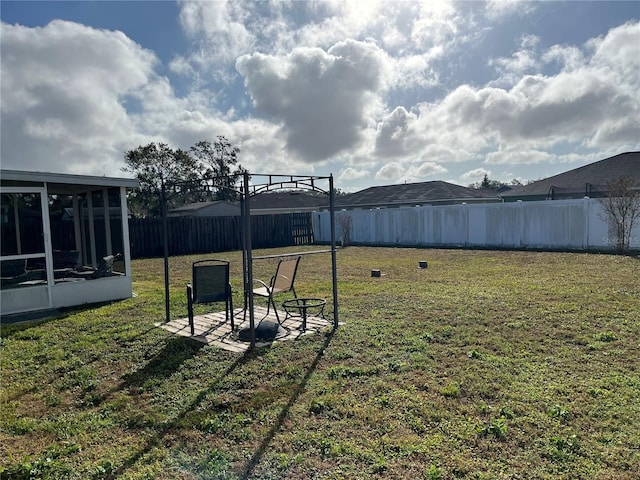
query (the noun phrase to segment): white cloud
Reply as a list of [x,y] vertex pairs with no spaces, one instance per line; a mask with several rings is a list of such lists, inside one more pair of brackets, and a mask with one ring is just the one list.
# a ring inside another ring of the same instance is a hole
[[232,62],[238,56],[251,48],[255,41],[254,36],[247,28],[244,23],[247,19],[248,13],[247,9],[252,5],[248,3],[225,0],[207,1],[189,1],[183,2],[180,14],[180,21],[185,31],[190,37],[201,41],[199,49],[190,57],[190,61],[203,67],[212,62]]
[[536,2],[532,2],[528,0],[490,0],[486,2],[486,14],[488,18],[494,20],[517,14],[523,15],[532,12],[536,7]]
[[530,50],[519,50],[513,54],[511,58],[499,58],[490,62],[490,64],[496,66],[501,75],[499,80],[492,83],[497,84],[503,84],[512,85],[515,79],[527,73],[532,73],[539,70],[540,65],[534,51]]
[[269,171],[273,168],[289,172],[296,170],[308,172],[309,168],[292,156],[283,155],[284,141],[275,124],[259,120],[233,121],[214,111],[212,101],[206,93],[195,92],[182,99],[177,98],[167,78],[157,76],[154,69],[158,61],[153,53],[140,47],[121,33],[95,29],[70,22],[56,21],[42,28],[31,28],[2,24],[2,167],[85,174],[120,175],[124,151],[152,141],[165,142],[175,147],[187,148],[198,141],[225,134],[234,144],[241,145],[240,162],[255,172]]
[[375,175],[375,179],[384,181],[390,183],[392,183],[401,179],[404,173],[404,167],[399,163],[395,162],[391,162],[381,167]]
[[[498,32],[507,19],[517,21],[542,4],[528,2],[488,3],[349,1],[315,2],[181,2],[180,22],[192,50],[181,52],[168,64],[172,77],[159,76],[162,66],[155,54],[120,33],[58,20],[38,29],[2,24],[2,157],[3,167],[64,170],[79,173],[118,173],[124,151],[150,141],[162,141],[183,149],[202,139],[224,135],[241,148],[240,161],[253,172],[278,171],[305,173],[335,168],[342,182],[394,181],[471,173],[471,166],[500,164],[522,177],[528,177],[515,167],[601,159],[608,153],[640,149],[640,22],[623,24],[581,45],[568,43],[541,47],[545,39],[541,29],[527,29],[512,50],[494,57],[483,78],[470,76],[466,84],[449,71],[477,53],[486,32]],[[556,154],[558,148],[576,152],[573,156]],[[488,62],[491,52],[488,45],[481,61]]]
[[347,182],[364,178],[368,176],[370,172],[366,170],[360,170],[350,167],[348,167],[341,171],[337,179],[342,182]]
[[428,144],[420,150],[421,153],[419,161],[436,162],[441,164],[446,163],[452,163],[467,162],[471,160],[478,160],[479,156],[461,147],[455,149],[445,144]]
[[460,180],[468,184],[474,183],[482,180],[486,174],[489,179],[492,173],[491,170],[487,170],[483,168],[477,168],[466,172],[460,176]]
[[2,161],[4,166],[47,170],[52,164],[60,164],[68,171],[114,173],[114,156],[121,157],[124,145],[137,137],[123,103],[140,95],[142,89],[156,81],[153,70],[157,60],[153,53],[140,47],[121,33],[95,29],[74,23],[57,20],[42,28],[32,28],[2,24]]
[[[582,62],[577,54],[567,51],[574,61],[566,63],[564,69],[555,76],[524,75],[509,89],[488,86],[477,88],[465,85],[456,88],[438,102],[420,104],[411,116],[404,108],[395,109],[384,121],[378,133],[377,152],[395,155],[438,147],[445,148],[451,160],[476,158],[482,151],[496,151],[487,158],[493,163],[504,161],[503,150],[528,152],[537,151],[538,155],[513,155],[509,157],[514,164],[537,163],[545,159],[556,161],[555,155],[544,153],[559,145],[579,145],[606,150],[613,148],[632,150],[640,149],[640,98],[637,94],[640,88],[640,22],[615,28],[602,38],[587,43],[593,54]],[[560,51],[554,47],[552,57]]]
[[541,57],[542,62],[545,64],[551,64],[556,63],[560,65],[560,69],[570,71],[575,70],[584,65],[585,61],[584,55],[580,49],[574,46],[568,46],[554,45],[545,52]]
[[587,42],[587,47],[595,52],[594,53],[590,63],[595,68],[601,67],[602,68],[611,69],[627,83],[632,83],[637,85],[640,68],[640,55],[637,54],[640,50],[640,21],[635,21],[626,23],[609,31],[608,34],[603,37],[594,38]]
[[446,51],[440,46],[435,46],[425,53],[411,54],[393,59],[393,86],[398,89],[425,88],[435,87],[439,81],[439,76],[432,66],[432,61],[442,56]]
[[403,156],[407,154],[407,148],[405,142],[407,137],[407,133],[410,123],[415,122],[416,116],[410,113],[403,107],[397,107],[384,119],[378,129],[376,141],[376,155],[383,157],[390,157]]
[[349,40],[372,43],[385,50],[390,58],[396,62],[393,69],[395,83],[403,88],[413,86],[430,87],[438,80],[431,65],[432,61],[443,56],[448,49],[445,45],[465,42],[459,26],[469,21],[459,14],[449,0],[434,2],[391,2],[380,0],[366,0],[307,2],[263,2],[222,0],[213,2],[185,1],[181,3],[181,23],[184,30],[198,47],[190,54],[176,57],[171,64],[172,71],[202,79],[202,71],[230,84],[232,72],[226,69],[226,64],[242,56],[258,53],[282,57],[297,49],[308,47],[328,50],[331,46]]
[[489,153],[486,157],[486,164],[517,164],[521,165],[530,164],[536,164],[549,162],[556,157],[555,156],[547,152],[530,149],[519,149],[501,150]]
[[415,171],[418,177],[424,177],[438,175],[448,172],[447,168],[439,164],[432,162],[423,162]]
[[452,1],[439,1],[437,2],[425,1],[419,3],[419,13],[411,28],[411,41],[415,44],[418,49],[428,48],[434,44],[439,45],[447,42],[460,33],[459,28],[459,23],[464,23],[464,19],[460,18]]
[[358,147],[363,138],[363,132],[369,122],[368,113],[376,106],[378,92],[384,88],[385,76],[385,64],[384,55],[378,48],[371,44],[349,40],[336,44],[327,51],[316,48],[299,48],[284,56],[270,56],[262,54],[247,55],[238,59],[237,69],[244,76],[246,86],[256,109],[270,116],[277,122],[281,122],[287,137],[287,147],[310,163],[327,159],[343,151]]

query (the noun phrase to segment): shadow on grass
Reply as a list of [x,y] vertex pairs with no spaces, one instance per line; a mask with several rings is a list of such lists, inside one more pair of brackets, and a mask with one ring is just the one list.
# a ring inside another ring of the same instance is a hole
[[48,323],[62,320],[74,314],[81,314],[108,305],[121,302],[128,299],[96,303],[64,308],[39,310],[37,311],[4,315],[0,318],[0,322],[2,326],[2,335],[8,338],[13,334],[38,326],[44,325]]
[[[144,446],[124,461],[121,467],[118,468],[112,477],[117,478],[124,474],[130,468],[137,464],[137,462],[157,446],[158,442],[179,425],[179,423],[184,416],[198,407],[206,397],[216,389],[219,383],[229,375],[236,369],[263,354],[256,350],[249,350],[236,360],[223,372],[206,388],[199,392],[193,401],[188,405],[170,421],[163,424],[161,428],[145,442]],[[152,361],[154,365],[144,369],[138,377],[129,380],[137,383],[145,381],[153,376],[152,374],[162,363],[161,359],[167,350],[166,348],[162,354]],[[192,356],[199,349],[205,346],[205,344],[191,340],[186,337],[175,337],[175,342],[168,342],[174,345],[189,343],[195,350],[191,350]],[[187,359],[184,356],[179,362],[173,361],[174,368]],[[197,342],[200,346],[192,344]]]
[[163,349],[157,354],[141,369],[129,374],[124,374],[122,387],[141,387],[151,380],[156,381],[162,379],[167,378],[177,371],[184,362],[197,354],[205,345],[204,343],[195,341],[187,337],[173,336],[167,339]]
[[329,346],[337,330],[333,329],[326,334],[326,338],[322,346],[317,353],[315,359],[309,367],[304,377],[291,396],[288,402],[283,408],[278,417],[275,423],[268,433],[258,449],[250,460],[240,478],[244,480],[251,478],[254,470],[261,460],[264,454],[278,432],[281,428],[289,414],[291,408],[297,401],[300,396],[304,391],[309,380],[315,371],[326,350]]
[[[257,349],[249,350],[227,367],[209,386],[198,393],[194,400],[170,421],[165,423],[152,437],[148,439],[143,447],[124,461],[121,467],[114,472],[113,478],[119,477],[158,445],[158,442],[178,426],[180,421],[185,415],[194,410],[216,389],[219,383],[241,366],[264,355],[268,350],[267,346]],[[273,439],[282,426],[288,415],[290,410],[305,389],[308,382],[318,365],[336,330],[332,330],[326,334],[326,339],[316,355],[314,360],[307,370],[305,376],[292,395],[287,404],[282,410],[274,424],[256,452],[252,457],[240,478],[248,479],[261,460],[266,450]],[[167,365],[161,360],[169,354],[170,348],[166,348],[138,375],[132,374],[128,381],[136,385],[150,378],[162,368],[167,369]],[[170,342],[172,348],[189,339],[185,337],[176,337],[175,342]],[[183,355],[181,360],[171,360],[174,369],[187,358]],[[190,349],[197,348],[199,346],[190,344]],[[190,350],[194,354],[198,350]]]
[[56,312],[53,316],[44,316],[33,318],[24,317],[14,318],[2,317],[1,321],[0,321],[2,333],[2,337],[9,338],[13,335],[30,329],[37,326],[45,325],[45,324],[59,320],[64,317],[60,312]]

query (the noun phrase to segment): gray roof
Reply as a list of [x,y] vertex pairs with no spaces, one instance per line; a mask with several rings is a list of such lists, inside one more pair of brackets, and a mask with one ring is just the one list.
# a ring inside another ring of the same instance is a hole
[[[289,192],[270,192],[262,193],[251,196],[250,207],[252,211],[267,210],[278,210],[312,209],[322,205],[328,205],[329,201],[327,195],[314,195],[303,192],[295,191]],[[171,210],[171,213],[182,213],[195,212],[199,210],[211,207],[218,204],[225,205],[229,205],[239,207],[239,202],[215,201],[205,201],[189,203]]]
[[231,202],[221,201],[204,201],[202,202],[195,202],[186,204],[179,207],[174,208],[170,210],[171,213],[186,212],[195,212],[201,209],[206,208],[213,206],[217,204],[223,204],[238,205],[237,201],[235,204]]
[[474,189],[457,185],[442,181],[431,181],[427,182],[402,184],[370,187],[361,191],[338,197],[335,204],[340,207],[353,206],[363,207],[368,206],[392,206],[425,204],[466,202],[498,200],[496,192],[484,189]]
[[310,194],[305,192],[295,191],[289,191],[287,192],[267,192],[257,194],[251,197],[250,204],[251,210],[268,209],[309,209],[329,204],[329,199],[327,195],[321,194]]
[[554,193],[559,195],[590,196],[600,193],[601,194],[607,190],[607,184],[616,179],[629,176],[637,179],[637,184],[640,188],[640,152],[626,152],[550,177],[532,183],[500,194],[504,198],[539,196],[548,196],[553,188]]

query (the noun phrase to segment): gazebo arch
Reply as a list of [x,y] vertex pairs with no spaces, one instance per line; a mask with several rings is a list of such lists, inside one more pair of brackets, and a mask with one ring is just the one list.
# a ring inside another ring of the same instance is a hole
[[[165,292],[166,322],[170,322],[168,252],[167,213],[167,201],[169,197],[184,193],[185,189],[205,191],[211,191],[223,188],[231,190],[240,196],[243,255],[243,286],[244,304],[249,314],[250,343],[252,348],[256,344],[254,306],[252,291],[253,279],[253,265],[251,219],[251,197],[257,194],[280,189],[303,189],[323,193],[329,195],[331,246],[329,250],[305,253],[331,253],[332,273],[333,329],[337,328],[339,320],[338,310],[335,223],[335,193],[332,175],[326,176],[309,176],[274,174],[251,174],[245,171],[242,176],[242,186],[238,188],[230,186],[229,176],[203,178],[199,184],[189,183],[168,186],[174,192],[171,196],[164,185],[161,193],[163,224]],[[321,183],[328,183],[327,188],[322,188]]]

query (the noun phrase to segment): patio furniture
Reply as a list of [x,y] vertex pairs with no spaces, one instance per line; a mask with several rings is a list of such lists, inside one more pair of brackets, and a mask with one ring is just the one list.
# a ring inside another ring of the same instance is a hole
[[309,313],[314,314],[314,313],[324,319],[324,308],[326,304],[326,300],[321,298],[294,298],[283,302],[283,307],[286,313],[284,321],[290,318],[302,318],[302,323],[301,327],[302,331],[306,331],[306,327],[307,317]]
[[65,276],[75,278],[95,279],[113,275],[116,275],[112,272],[114,261],[118,260],[122,256],[119,254],[115,255],[108,255],[102,258],[98,265],[97,269],[83,267],[73,271],[67,272]]
[[0,263],[0,272],[1,286],[3,288],[18,284],[29,279],[29,276],[26,267],[27,263],[27,259],[17,259],[13,260],[5,260]]
[[80,255],[80,251],[76,250],[53,250],[52,254],[53,258],[54,279],[60,279],[68,277],[70,273],[76,272],[80,263],[79,259]]
[[230,320],[232,332],[235,329],[233,313],[232,293],[231,286],[229,282],[229,262],[224,260],[210,259],[194,262],[192,266],[192,283],[187,284],[188,317],[192,335],[195,335],[195,330],[193,308],[193,304],[198,304],[218,302],[224,300],[225,302],[225,317],[226,321]]
[[71,269],[77,268],[80,262],[79,258],[80,256],[80,251],[76,250],[53,250],[52,253],[54,270],[70,268]]
[[269,314],[270,307],[273,306],[277,321],[281,324],[273,296],[288,292],[293,292],[295,298],[297,297],[294,286],[295,279],[301,256],[290,259],[284,259],[279,261],[275,273],[267,284],[261,280],[254,280],[262,285],[253,289],[253,295],[259,296],[267,299],[267,313],[264,318]]

